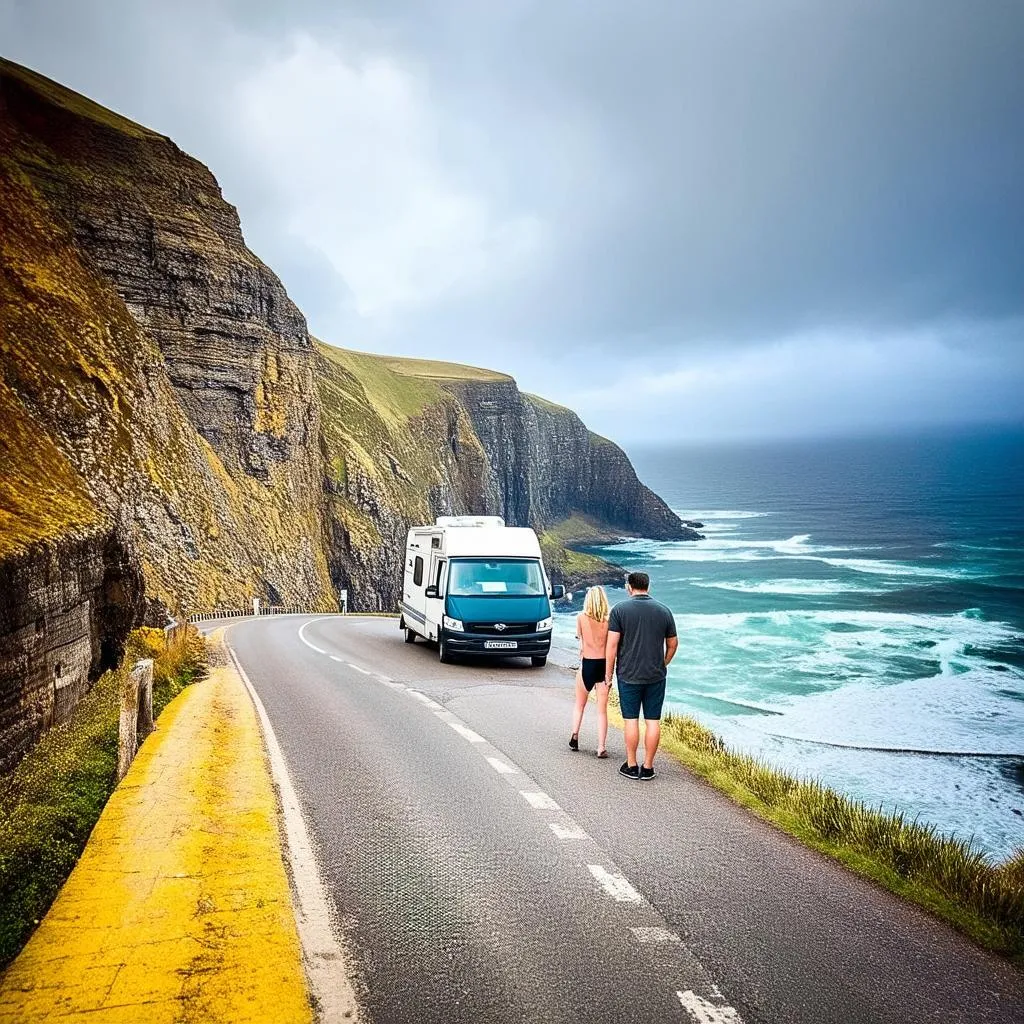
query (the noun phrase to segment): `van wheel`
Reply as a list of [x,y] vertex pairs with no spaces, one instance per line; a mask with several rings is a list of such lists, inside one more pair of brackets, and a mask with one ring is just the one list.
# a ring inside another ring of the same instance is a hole
[[547,656],[532,656],[531,660],[533,667],[545,667],[547,660]]
[[438,641],[439,659],[442,664],[451,664],[453,661],[453,657],[445,640],[442,638]]
[[404,627],[404,639],[405,643],[410,644],[416,643],[415,642],[417,635],[410,627]]

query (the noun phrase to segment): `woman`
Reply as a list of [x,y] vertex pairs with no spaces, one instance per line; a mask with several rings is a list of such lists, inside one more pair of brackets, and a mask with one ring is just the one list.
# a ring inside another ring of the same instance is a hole
[[573,729],[569,742],[570,749],[579,750],[578,736],[590,691],[597,687],[598,727],[597,758],[608,758],[606,747],[608,727],[607,711],[610,685],[605,679],[605,653],[610,609],[606,594],[602,587],[596,586],[588,589],[584,603],[583,612],[577,616],[577,638],[580,642],[580,652],[581,664],[576,676],[576,700]]

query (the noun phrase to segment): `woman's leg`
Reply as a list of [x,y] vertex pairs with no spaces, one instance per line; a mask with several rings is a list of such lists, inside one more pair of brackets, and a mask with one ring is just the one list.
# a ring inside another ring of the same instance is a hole
[[610,685],[600,682],[597,686],[598,739],[597,749],[599,753],[606,750],[608,727],[608,705],[610,690]]
[[585,709],[589,695],[584,685],[582,677],[582,669],[577,670],[575,685],[576,689],[576,698],[572,733],[575,737],[580,730]]

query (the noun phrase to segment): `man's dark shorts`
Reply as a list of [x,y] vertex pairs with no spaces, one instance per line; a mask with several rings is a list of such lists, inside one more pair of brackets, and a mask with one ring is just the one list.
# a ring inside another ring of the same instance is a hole
[[642,707],[645,720],[657,720],[661,718],[666,689],[665,679],[657,683],[633,684],[619,680],[618,686],[621,716],[625,719],[638,719]]

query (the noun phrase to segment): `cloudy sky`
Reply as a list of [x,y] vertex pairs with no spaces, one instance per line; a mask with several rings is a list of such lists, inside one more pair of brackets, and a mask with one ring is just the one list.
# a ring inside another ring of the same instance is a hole
[[596,429],[628,441],[842,434],[963,422],[1024,421],[1024,4],[1017,0],[577,0],[291,0],[177,0],[173,3],[108,0],[0,0],[0,51],[168,135],[212,168],[240,215],[249,245],[278,272],[319,337],[349,347],[471,362],[515,373],[523,387],[572,406]]

